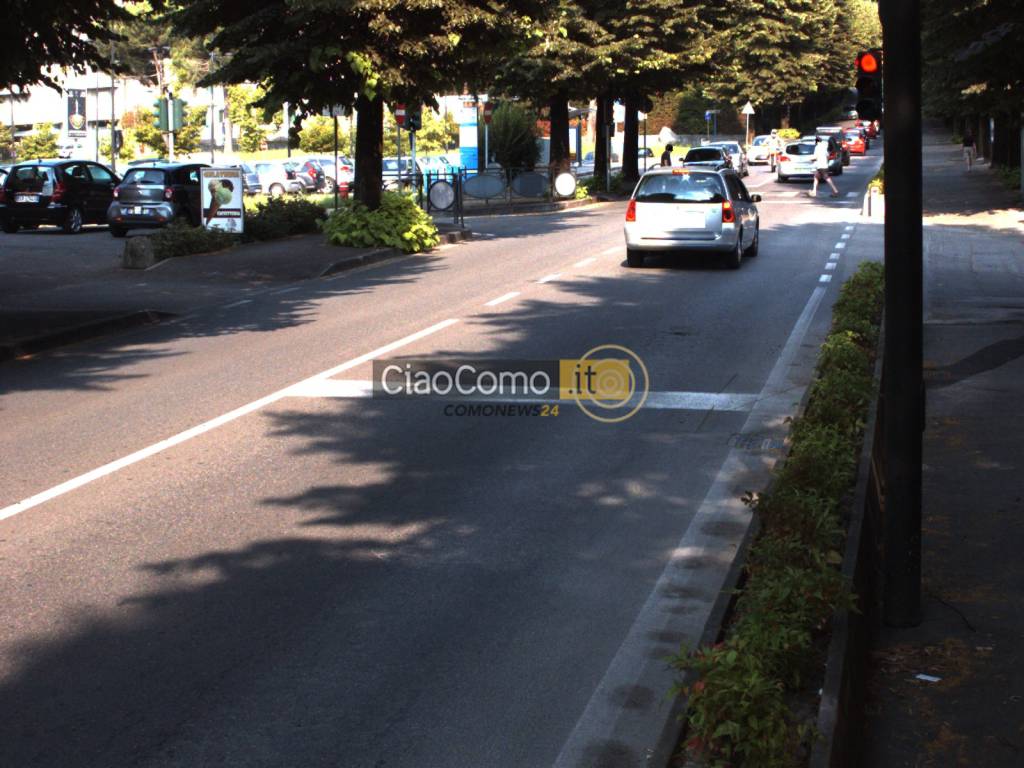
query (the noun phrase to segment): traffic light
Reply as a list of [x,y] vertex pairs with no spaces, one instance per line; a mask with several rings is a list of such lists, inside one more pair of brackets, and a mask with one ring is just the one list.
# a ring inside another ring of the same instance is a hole
[[154,102],[153,114],[156,118],[156,126],[160,132],[168,132],[170,129],[167,99],[161,98]]
[[121,129],[115,129],[113,136],[113,151],[115,154],[119,154],[123,147],[123,133]]
[[881,118],[882,100],[882,49],[872,49],[858,53],[856,60],[856,88],[858,93],[857,110],[860,119],[875,120]]
[[185,124],[185,102],[179,98],[172,99],[172,116],[173,118],[170,130],[176,132],[181,131]]
[[422,112],[420,107],[413,107],[406,110],[405,127],[407,131],[414,132],[418,130],[422,127]]

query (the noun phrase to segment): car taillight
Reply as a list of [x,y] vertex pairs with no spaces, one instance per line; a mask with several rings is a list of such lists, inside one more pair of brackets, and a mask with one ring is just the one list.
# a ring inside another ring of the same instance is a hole
[[780,163],[781,162],[785,162],[790,161],[789,157],[785,155],[780,155],[778,159]]
[[348,165],[344,165],[340,167],[342,171],[347,173],[352,172],[352,167]]
[[730,201],[724,201],[722,204],[722,217],[721,219],[723,223],[735,223],[735,213]]
[[164,192],[164,198],[167,200],[171,200],[173,196],[173,189],[170,187],[165,187]]
[[54,185],[53,192],[51,198],[53,201],[57,201],[61,200],[66,192],[66,188],[62,182],[58,182]]
[[636,222],[636,203],[635,199],[630,199],[626,210],[625,221],[630,222]]
[[117,199],[118,197],[119,199],[119,190],[116,186],[113,190],[113,198]]

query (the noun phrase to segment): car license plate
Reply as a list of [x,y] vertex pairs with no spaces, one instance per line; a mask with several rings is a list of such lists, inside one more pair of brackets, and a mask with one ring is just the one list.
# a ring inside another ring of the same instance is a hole
[[15,194],[15,203],[38,203],[40,198],[39,199],[39,195],[33,194]]
[[705,212],[702,210],[694,210],[690,208],[680,206],[677,210],[676,217],[677,227],[683,229],[705,229]]

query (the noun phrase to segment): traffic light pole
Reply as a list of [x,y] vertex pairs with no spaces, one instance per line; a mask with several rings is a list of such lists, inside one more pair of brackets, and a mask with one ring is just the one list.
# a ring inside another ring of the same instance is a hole
[[885,211],[885,327],[883,405],[883,429],[885,486],[883,615],[887,625],[899,627],[917,626],[921,619],[921,478],[924,395],[922,374],[923,262],[922,215],[920,0],[882,0],[884,113]]
[[174,124],[174,110],[173,97],[169,92],[166,99],[167,103],[168,127],[168,161],[173,163],[175,159],[174,152],[174,135],[176,126]]

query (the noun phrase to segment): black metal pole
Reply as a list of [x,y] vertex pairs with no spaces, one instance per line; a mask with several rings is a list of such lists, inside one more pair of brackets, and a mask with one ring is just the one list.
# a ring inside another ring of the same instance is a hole
[[333,158],[335,179],[334,188],[334,208],[337,212],[339,200],[339,184],[340,174],[338,171],[338,120],[333,107],[331,109],[333,128]]
[[885,311],[884,390],[885,502],[883,615],[886,623],[896,627],[916,626],[921,620],[921,472],[923,419],[922,338],[923,297],[921,113],[920,0],[883,0],[881,7],[883,25],[885,208]]

